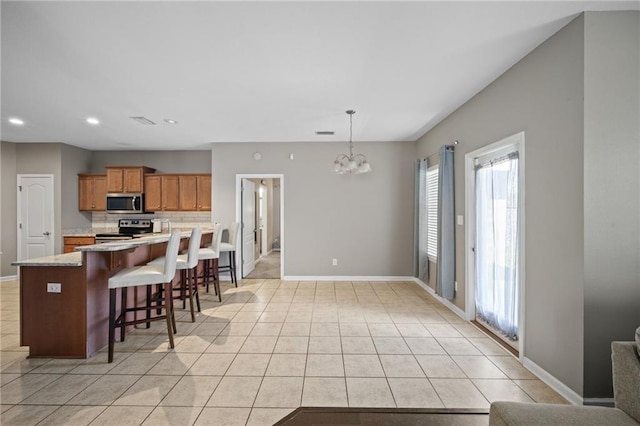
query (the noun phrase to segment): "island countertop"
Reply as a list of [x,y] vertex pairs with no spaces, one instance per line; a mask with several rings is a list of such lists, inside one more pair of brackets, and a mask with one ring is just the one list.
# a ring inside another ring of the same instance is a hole
[[81,253],[77,252],[73,253],[68,253],[25,260],[12,262],[11,264],[15,266],[82,266],[82,258]]

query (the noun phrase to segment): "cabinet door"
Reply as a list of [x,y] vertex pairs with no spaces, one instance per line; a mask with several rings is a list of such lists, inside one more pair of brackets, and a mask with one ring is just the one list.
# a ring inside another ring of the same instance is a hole
[[90,211],[94,209],[93,203],[94,181],[91,176],[79,176],[79,185],[78,194],[79,204],[78,209],[81,211]]
[[113,169],[109,168],[107,171],[107,191],[110,193],[119,193],[123,192],[123,169]]
[[143,186],[143,174],[141,168],[125,168],[123,172],[123,177],[124,181],[123,192],[128,193],[141,193]]
[[107,176],[93,176],[93,211],[106,211]]
[[179,201],[179,180],[178,176],[162,176],[161,192],[162,194],[161,198],[162,200],[162,210],[167,211],[178,211],[180,206]]
[[179,177],[179,186],[180,208],[181,211],[197,211],[197,177],[192,175],[183,175]]
[[197,195],[198,211],[211,211],[212,208],[211,203],[211,175],[203,175],[201,176],[197,176]]
[[146,175],[144,176],[145,196],[145,210],[150,212],[161,211],[162,209],[162,193],[161,176]]

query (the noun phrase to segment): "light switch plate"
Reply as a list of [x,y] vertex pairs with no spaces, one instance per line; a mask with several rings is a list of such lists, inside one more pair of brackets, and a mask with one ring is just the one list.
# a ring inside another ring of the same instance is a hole
[[464,219],[463,215],[457,215],[457,225],[460,226],[464,225]]

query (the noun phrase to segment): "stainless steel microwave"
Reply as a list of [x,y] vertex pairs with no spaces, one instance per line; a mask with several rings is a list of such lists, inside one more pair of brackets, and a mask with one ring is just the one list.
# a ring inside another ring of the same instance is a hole
[[108,193],[106,200],[106,213],[113,213],[124,214],[133,213],[144,213],[144,194],[138,193]]

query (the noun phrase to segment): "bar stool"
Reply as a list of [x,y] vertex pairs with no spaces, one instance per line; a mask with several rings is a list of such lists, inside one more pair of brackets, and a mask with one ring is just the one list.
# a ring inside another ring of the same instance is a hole
[[213,282],[215,291],[221,303],[221,295],[219,279],[218,262],[220,251],[220,247],[223,227],[219,223],[214,225],[213,237],[211,246],[199,249],[198,256],[198,260],[204,260],[204,274],[202,277],[208,293],[209,290],[209,283]]
[[229,228],[229,237],[228,242],[222,242],[220,246],[220,253],[228,253],[229,265],[225,266],[219,267],[219,272],[224,272],[229,271],[230,273],[232,283],[237,287],[236,260],[236,245],[239,227],[239,222],[232,222]]
[[[185,292],[189,299],[192,322],[195,322],[194,299],[194,295],[197,303],[197,311],[201,312],[197,282],[196,277],[196,268],[198,264],[198,253],[200,248],[202,232],[202,228],[196,227],[192,229],[187,253],[178,255],[176,263],[176,270],[180,270],[180,287],[176,289],[172,287],[172,292],[177,290],[181,291],[179,295],[172,298],[182,299],[184,310],[186,303]],[[159,257],[146,264],[160,266],[165,264],[165,257]]]
[[[167,325],[167,331],[171,348],[174,348],[174,342],[173,335],[176,331],[175,319],[172,308],[173,302],[173,297],[163,297],[165,315],[150,316],[151,311],[163,308],[158,306],[152,306],[148,300],[145,307],[136,306],[127,308],[126,302],[128,287],[149,286],[155,284],[164,284],[164,295],[171,294],[171,282],[175,276],[177,259],[180,241],[180,231],[172,231],[166,250],[165,257],[166,261],[163,266],[153,265],[136,266],[123,269],[107,280],[110,294],[109,301],[109,336],[108,359],[109,364],[113,361],[113,356],[116,328],[121,328],[121,341],[124,340],[125,327],[131,325],[156,321],[166,319]],[[127,321],[125,316],[129,312],[136,312],[139,311],[146,311],[146,318]],[[121,314],[116,317],[116,291],[119,287],[121,291]]]

